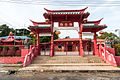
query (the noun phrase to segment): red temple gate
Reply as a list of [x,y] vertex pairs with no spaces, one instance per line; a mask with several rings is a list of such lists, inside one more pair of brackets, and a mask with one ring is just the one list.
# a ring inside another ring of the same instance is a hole
[[[104,25],[99,25],[99,24],[102,19],[101,19],[97,21],[87,21],[87,17],[91,14],[89,13],[84,11],[88,8],[86,6],[86,8],[79,10],[50,10],[44,9],[46,10],[46,14],[45,12],[44,15],[46,21],[44,22],[36,22],[32,21],[32,22],[34,26],[27,27],[32,31],[32,32],[37,33],[37,46],[38,54],[41,55],[40,50],[41,50],[40,47],[41,43],[40,45],[39,40],[40,39],[39,35],[44,34],[42,35],[48,34],[45,36],[51,36],[51,42],[49,43],[50,47],[50,55],[51,57],[54,56],[54,51],[55,43],[53,39],[54,35],[53,34],[55,30],[77,30],[79,35],[78,44],[77,43],[78,47],[79,55],[82,56],[84,56],[83,43],[82,36],[82,32],[89,32],[94,33],[93,47],[94,47],[93,49],[94,55],[99,55],[98,52],[97,42],[96,38],[97,36],[96,32],[100,31],[101,30],[106,28],[108,26]],[[71,45],[68,45],[68,49],[67,50],[71,51],[72,47]],[[77,23],[78,25],[78,27],[77,27],[73,24]],[[67,44],[61,44],[66,46]],[[57,23],[57,26],[54,24]],[[88,25],[91,24],[93,25]]]

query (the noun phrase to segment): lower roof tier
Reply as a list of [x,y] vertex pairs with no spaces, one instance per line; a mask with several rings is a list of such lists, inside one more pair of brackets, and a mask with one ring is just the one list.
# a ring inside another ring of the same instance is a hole
[[84,25],[83,28],[83,32],[97,32],[106,28],[108,27],[105,25]]
[[[83,28],[83,32],[97,32],[106,28],[108,27],[104,25],[84,25]],[[50,33],[51,31],[51,30],[50,26],[31,26],[27,28],[30,29],[32,32],[37,33]]]

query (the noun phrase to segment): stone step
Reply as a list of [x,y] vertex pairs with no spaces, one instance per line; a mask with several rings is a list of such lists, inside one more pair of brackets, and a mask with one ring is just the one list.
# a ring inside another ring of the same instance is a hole
[[24,65],[22,64],[0,64],[0,67],[22,67]]
[[50,64],[55,63],[104,63],[106,62],[100,61],[94,61],[96,62],[90,61],[92,62],[85,61],[81,62],[81,61],[74,62],[76,61],[51,61],[43,62],[35,61],[31,63],[34,64],[39,64],[43,63],[41,64],[45,63],[43,64],[48,63],[52,63]]
[[54,66],[47,68],[49,67],[43,67],[39,66],[41,67],[37,66],[27,66],[29,67],[25,67],[18,70],[19,71],[43,71],[41,72],[46,71],[114,71],[112,70],[116,71],[114,70],[120,71],[120,68],[115,67],[111,66],[75,66],[77,67],[73,66]]
[[110,64],[102,63],[81,63],[77,64],[73,63],[75,64],[32,64],[29,66],[40,66],[38,67],[42,66],[47,67],[52,66],[56,67],[54,66],[78,66],[76,67],[81,66],[112,66]]
[[97,56],[91,56],[87,57],[89,56],[84,57],[78,56],[56,56],[52,57],[46,56],[39,56],[35,58],[35,60],[39,60],[37,59],[44,60],[50,60],[48,59],[55,60],[60,60],[65,59],[63,60],[70,59],[94,59],[92,58],[97,59],[102,59]]

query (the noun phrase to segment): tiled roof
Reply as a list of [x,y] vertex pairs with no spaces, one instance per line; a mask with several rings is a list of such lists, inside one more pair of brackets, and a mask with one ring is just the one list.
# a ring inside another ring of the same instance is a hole
[[50,28],[50,26],[33,26],[31,27],[27,27],[30,28]]
[[[98,25],[85,25],[82,27],[106,27],[108,26],[104,26],[100,25],[102,26]],[[30,26],[32,27],[27,27],[30,28],[50,28],[50,26]]]
[[74,12],[57,12],[55,13],[44,13],[44,15],[60,15],[63,14],[61,15],[68,14],[89,14],[91,13],[86,13]]
[[[70,38],[66,39],[57,39],[53,41],[79,41],[79,38]],[[101,42],[100,41],[104,42],[106,40],[102,39],[97,39],[97,42]],[[89,39],[81,39],[84,41],[89,41]],[[93,43],[93,40],[92,41]]]
[[[32,39],[26,36],[13,36],[15,40],[16,39],[28,39],[26,38],[30,39]],[[7,39],[9,37],[7,36],[3,36],[5,37],[0,37],[0,39]]]
[[85,25],[82,27],[106,27],[108,26],[96,25]]

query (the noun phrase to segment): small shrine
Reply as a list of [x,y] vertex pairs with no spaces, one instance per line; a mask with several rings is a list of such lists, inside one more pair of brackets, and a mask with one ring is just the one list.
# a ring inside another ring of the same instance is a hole
[[0,45],[22,45],[22,40],[17,40],[13,37],[13,33],[11,32],[10,31],[8,38],[4,40],[2,38],[0,41],[1,42]]

